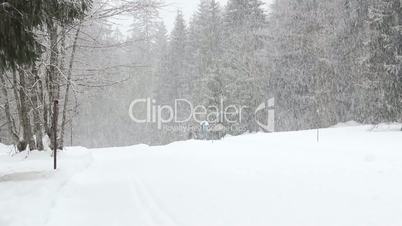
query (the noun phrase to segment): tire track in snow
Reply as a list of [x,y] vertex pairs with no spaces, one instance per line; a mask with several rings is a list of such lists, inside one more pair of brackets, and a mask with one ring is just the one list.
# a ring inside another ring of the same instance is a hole
[[149,225],[175,226],[179,226],[180,225],[162,206],[155,196],[151,192],[149,187],[145,185],[141,179],[137,177],[133,177],[130,184],[130,188],[133,192],[137,198],[135,199],[139,201],[139,207],[143,213],[147,215],[148,219],[150,220]]
[[78,170],[65,178],[63,180],[59,185],[55,194],[59,194],[56,197],[51,200],[50,207],[48,211],[48,214],[45,215],[46,217],[44,221],[44,225],[48,225],[50,220],[53,216],[53,213],[56,206],[60,198],[60,194],[63,194],[63,191],[73,179],[75,177],[81,174],[82,174],[88,170],[94,162],[93,152],[88,150],[86,150],[90,153],[85,157],[89,158],[84,161],[87,161],[83,167],[82,169]]

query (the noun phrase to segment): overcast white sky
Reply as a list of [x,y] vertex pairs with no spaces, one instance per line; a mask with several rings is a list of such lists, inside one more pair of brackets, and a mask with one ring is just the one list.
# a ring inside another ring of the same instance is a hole
[[[185,17],[187,23],[188,23],[192,15],[198,7],[200,0],[165,0],[167,7],[163,8],[160,15],[164,22],[169,32],[172,30],[177,12],[177,10],[181,10]],[[118,27],[123,34],[127,34],[127,32],[131,23],[131,18],[127,17],[120,18],[114,22],[122,25]],[[221,3],[221,7],[225,6],[227,0],[216,0]],[[266,3],[266,8],[268,8],[269,4],[274,0],[261,0]]]

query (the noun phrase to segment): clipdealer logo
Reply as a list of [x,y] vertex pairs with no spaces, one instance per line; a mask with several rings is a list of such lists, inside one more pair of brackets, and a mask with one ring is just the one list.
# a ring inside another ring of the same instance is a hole
[[[247,111],[251,110],[249,106],[229,105],[225,105],[222,99],[218,105],[203,106],[205,105],[194,105],[189,101],[185,99],[176,99],[173,106],[169,105],[161,105],[157,104],[156,100],[151,98],[146,98],[133,100],[129,107],[129,117],[136,123],[156,123],[159,130],[162,129],[163,124],[170,123],[184,123],[192,121],[199,123],[207,121],[211,124],[223,122],[227,124],[232,124],[241,123],[243,114]],[[275,126],[275,99],[272,98],[267,101],[260,104],[254,111],[256,123],[262,130],[269,132],[274,132]],[[258,116],[266,114],[267,118],[266,120],[261,120]]]

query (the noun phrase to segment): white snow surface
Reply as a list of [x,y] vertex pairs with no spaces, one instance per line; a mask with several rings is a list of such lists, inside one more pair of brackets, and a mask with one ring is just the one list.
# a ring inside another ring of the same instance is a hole
[[314,130],[308,131],[266,134],[252,134],[239,137],[230,137],[220,141],[194,141],[178,142],[167,146],[153,147],[142,145],[129,147],[101,149],[69,148],[59,154],[59,170],[52,171],[52,160],[49,153],[32,152],[27,159],[25,152],[10,157],[8,147],[0,144],[0,226],[151,226],[155,225],[200,226],[258,226],[262,225],[311,226],[341,225],[346,226],[402,226],[402,133],[398,124],[376,126],[350,126],[321,130],[319,144]]

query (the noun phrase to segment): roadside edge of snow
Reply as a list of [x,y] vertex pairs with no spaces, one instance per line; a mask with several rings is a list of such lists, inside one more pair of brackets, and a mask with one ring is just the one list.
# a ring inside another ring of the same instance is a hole
[[[10,146],[0,144],[0,199],[2,203],[0,206],[0,212],[12,213],[13,214],[0,215],[0,225],[12,226],[33,225],[44,225],[46,222],[51,210],[54,206],[60,191],[75,175],[87,169],[93,161],[92,151],[82,147],[73,147],[59,153],[58,163],[59,167],[56,171],[52,170],[53,165],[53,161],[48,152],[43,152],[33,151],[28,154],[23,152],[10,156]],[[23,218],[20,213],[24,213]],[[17,206],[15,203],[21,203]]]

